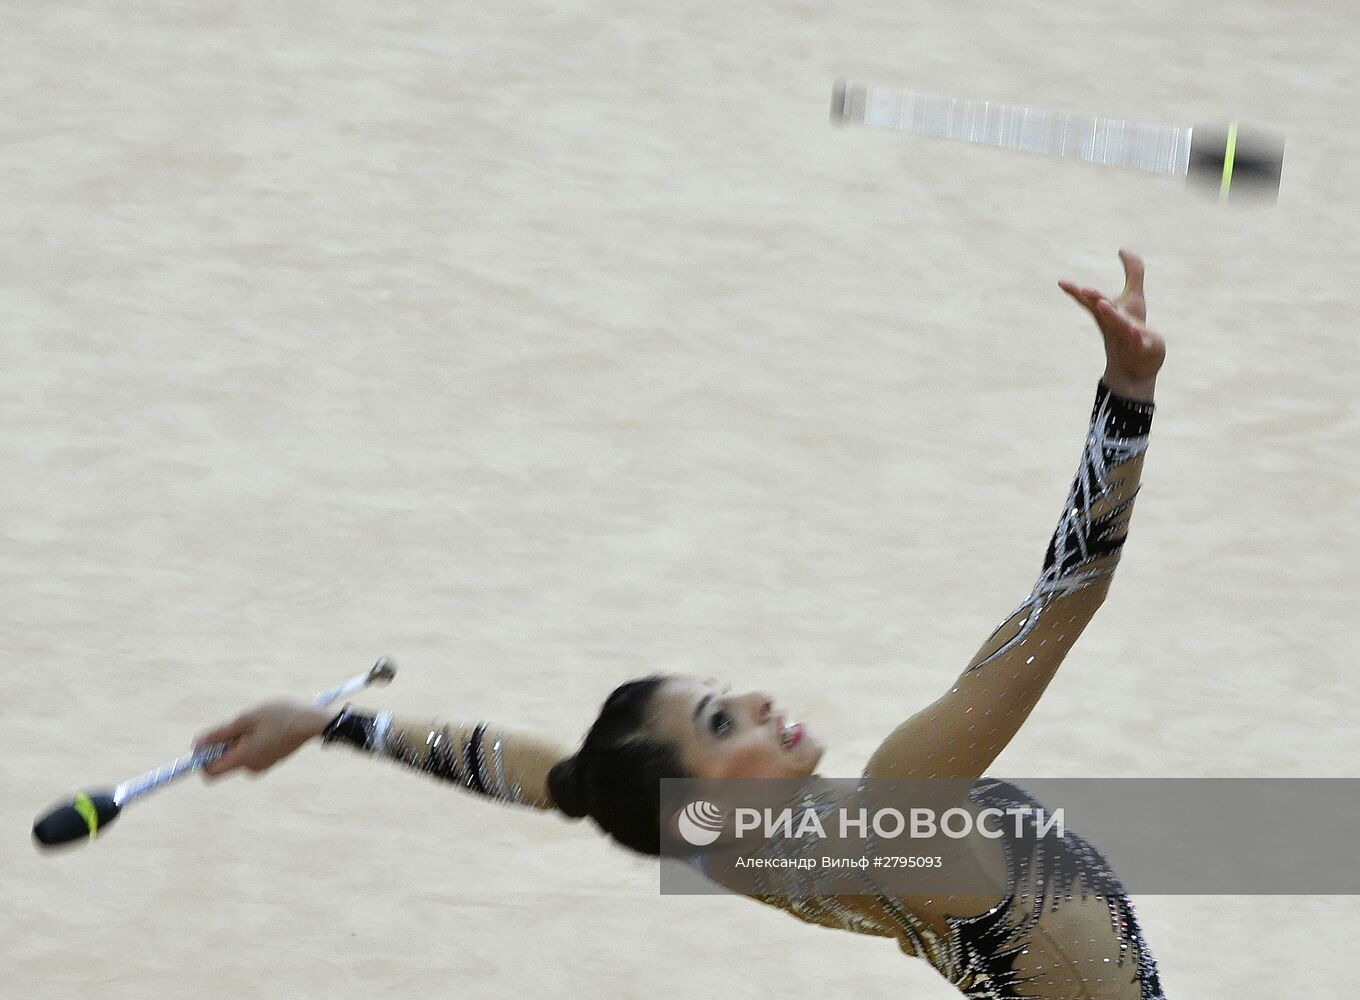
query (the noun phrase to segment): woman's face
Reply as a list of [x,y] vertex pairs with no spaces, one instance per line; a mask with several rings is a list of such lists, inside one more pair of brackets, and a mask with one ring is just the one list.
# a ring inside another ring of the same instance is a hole
[[655,695],[653,725],[657,735],[677,745],[683,763],[693,776],[704,779],[755,778],[804,778],[812,775],[826,747],[813,733],[774,707],[771,697],[758,691],[734,695],[714,681],[685,676],[669,677]]

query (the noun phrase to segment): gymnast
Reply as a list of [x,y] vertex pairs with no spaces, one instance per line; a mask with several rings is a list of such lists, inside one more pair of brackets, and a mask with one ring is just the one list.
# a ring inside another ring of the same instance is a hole
[[[346,706],[341,712],[284,702],[267,703],[197,737],[197,746],[229,741],[227,752],[204,770],[211,779],[238,768],[261,773],[314,738],[390,758],[487,798],[591,820],[618,843],[645,856],[663,854],[659,785],[664,777],[813,779],[825,746],[807,726],[790,723],[765,692],[732,694],[711,680],[669,675],[632,680],[611,692],[577,752],[569,756],[559,744],[483,722],[421,724]],[[1117,299],[1064,280],[1059,286],[1095,317],[1107,356],[1078,470],[1031,594],[989,637],[948,691],[890,732],[862,770],[865,778],[934,778],[966,781],[975,807],[1007,808],[1038,805],[1025,792],[983,774],[1024,723],[1069,650],[1106,596],[1126,536],[1151,425],[1155,381],[1166,354],[1163,339],[1146,327],[1143,262],[1133,252],[1121,251],[1126,283]],[[1007,833],[1005,843],[973,837],[981,866],[996,864],[999,851],[1006,890],[991,898],[901,896],[871,889],[852,895],[807,896],[783,891],[774,873],[763,891],[744,893],[811,923],[894,939],[905,953],[926,960],[967,998],[1063,1000],[1156,1000],[1163,996],[1157,970],[1124,890],[1102,856],[1081,838],[1065,832],[1057,838]],[[795,851],[785,841],[771,840],[760,849],[768,854]],[[699,870],[719,882],[698,857]]]

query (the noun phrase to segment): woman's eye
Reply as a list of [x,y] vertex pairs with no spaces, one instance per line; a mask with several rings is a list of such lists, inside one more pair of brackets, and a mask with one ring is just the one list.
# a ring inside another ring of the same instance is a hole
[[719,710],[711,717],[710,726],[713,732],[718,735],[723,735],[729,731],[732,725],[732,720],[730,715],[726,711]]

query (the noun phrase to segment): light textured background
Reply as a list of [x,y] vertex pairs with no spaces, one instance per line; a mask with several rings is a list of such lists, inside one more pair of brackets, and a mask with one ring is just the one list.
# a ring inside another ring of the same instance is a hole
[[[190,783],[137,806],[100,845],[58,858],[38,856],[27,839],[32,816],[77,786],[116,782],[181,752],[195,730],[265,696],[310,694],[393,653],[404,673],[369,706],[503,722],[576,740],[613,684],[650,670],[688,670],[767,688],[829,739],[826,774],[854,774],[882,734],[941,690],[1031,583],[1076,462],[1101,355],[1090,321],[1055,288],[1062,275],[1118,290],[1118,245],[1145,253],[1152,321],[1171,343],[1143,497],[1113,596],[995,772],[1009,776],[1357,776],[1356,394],[1360,147],[1354,88],[1360,6],[1254,0],[1202,11],[1170,0],[689,3],[72,3],[0,2],[0,619],[5,682],[0,687],[0,994],[28,998],[438,996],[954,996],[932,971],[885,942],[815,929],[740,899],[658,898],[654,865],[625,856],[582,825],[489,806],[386,766],[312,748],[262,782]],[[830,84],[835,77],[1159,122],[1246,120],[1289,135],[1279,206],[1229,211],[1170,180],[827,124]],[[1171,998],[1348,996],[1360,900],[1157,897],[1137,901]]]

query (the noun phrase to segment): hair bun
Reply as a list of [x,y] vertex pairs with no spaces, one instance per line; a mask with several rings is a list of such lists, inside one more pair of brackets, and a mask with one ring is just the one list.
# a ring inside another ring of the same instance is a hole
[[578,818],[589,814],[589,804],[586,800],[585,790],[581,778],[581,770],[577,755],[560,761],[551,768],[548,775],[548,791],[558,809],[569,817]]

